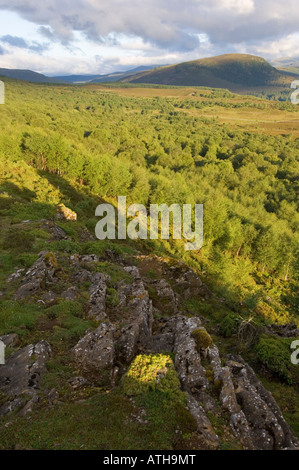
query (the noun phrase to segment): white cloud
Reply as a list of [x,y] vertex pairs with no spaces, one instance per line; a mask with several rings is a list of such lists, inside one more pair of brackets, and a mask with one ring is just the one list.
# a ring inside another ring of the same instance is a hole
[[[85,69],[89,65],[87,72],[104,72],[113,70],[115,64],[120,66],[156,63],[171,63],[229,52],[239,52],[256,53],[269,57],[276,55],[292,54],[299,30],[299,9],[297,0],[220,0],[129,0],[52,0],[0,0],[0,10],[13,12],[23,19],[25,36],[19,32],[21,20],[11,21],[11,28],[0,34],[21,37],[30,44],[36,41],[41,44],[50,43],[49,50],[43,53],[43,57],[35,57],[33,53],[8,48],[10,55],[2,53],[0,60],[15,64],[28,60],[26,68],[35,66],[37,62],[44,72],[49,72],[68,66],[70,72]],[[95,60],[96,55],[101,57],[101,63]],[[31,38],[29,24],[34,31]],[[7,48],[2,43],[2,50]]]

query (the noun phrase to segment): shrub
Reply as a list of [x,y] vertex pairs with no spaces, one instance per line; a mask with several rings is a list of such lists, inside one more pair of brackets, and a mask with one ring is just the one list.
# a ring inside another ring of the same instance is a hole
[[291,349],[291,344],[294,339],[292,338],[285,338],[269,337],[265,335],[261,337],[256,349],[257,355],[260,362],[266,366],[268,370],[277,375],[288,383],[290,384],[299,383],[299,375],[298,366],[292,364],[290,358],[292,350]]
[[238,332],[238,328],[240,321],[239,317],[236,314],[230,313],[222,320],[219,326],[219,331],[221,335],[225,337],[229,337]]
[[35,239],[34,235],[26,231],[10,229],[7,233],[2,243],[2,247],[6,250],[12,250],[26,252],[31,251],[33,247]]

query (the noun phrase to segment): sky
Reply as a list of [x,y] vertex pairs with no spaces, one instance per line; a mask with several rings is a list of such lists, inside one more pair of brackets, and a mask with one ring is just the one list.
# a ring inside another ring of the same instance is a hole
[[48,75],[89,74],[104,74],[116,71],[122,71],[142,65],[165,65],[227,53],[247,53],[261,56],[269,60],[284,57],[298,57],[299,31],[299,0],[96,0],[0,0],[0,67],[9,68],[29,69]]

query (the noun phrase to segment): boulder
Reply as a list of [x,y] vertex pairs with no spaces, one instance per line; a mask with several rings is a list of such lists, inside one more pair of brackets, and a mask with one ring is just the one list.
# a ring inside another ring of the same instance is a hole
[[46,366],[46,362],[52,355],[51,346],[43,340],[34,345],[32,344],[25,347],[18,351],[7,359],[6,364],[0,367],[0,390],[8,396],[8,400],[0,409],[0,415],[3,415],[13,410],[16,406],[20,406],[23,402],[23,394],[33,397],[40,388],[40,384],[43,374],[47,372]]
[[201,361],[200,353],[198,352],[195,340],[192,335],[193,331],[197,330],[201,326],[201,322],[199,318],[188,318],[181,316],[176,317],[177,322],[176,327],[174,348],[175,358],[175,366],[179,376],[183,389],[183,390],[190,391],[194,389],[205,390],[209,384],[206,374],[205,368],[202,366]]
[[125,270],[131,274],[135,281],[130,285],[124,286],[123,293],[125,296],[125,307],[128,311],[129,317],[127,321],[127,325],[121,329],[120,336],[117,341],[118,358],[126,363],[130,362],[137,353],[145,338],[149,337],[152,333],[153,313],[152,303],[149,297],[149,295],[141,278],[138,268],[134,266],[125,268]]
[[77,363],[86,369],[92,368],[101,369],[107,369],[112,368],[114,360],[115,354],[113,335],[114,329],[111,323],[106,322],[101,324],[98,328],[86,334],[77,344],[73,349],[73,353],[76,359]]
[[61,293],[61,297],[65,299],[66,300],[73,301],[77,298],[78,294],[78,289],[76,286],[72,286],[65,291]]
[[56,210],[56,216],[58,220],[62,220],[75,221],[77,220],[77,216],[76,212],[72,211],[71,209],[66,207],[62,202],[61,204],[57,205]]
[[29,296],[34,294],[41,289],[45,288],[49,285],[53,284],[54,280],[54,276],[57,269],[57,261],[55,255],[51,252],[44,251],[39,254],[39,258],[26,272],[21,282],[21,285],[15,294],[15,299],[18,300],[23,299]]
[[89,289],[90,300],[89,301],[89,308],[88,317],[95,318],[98,322],[106,318],[107,318],[106,311],[106,302],[107,284],[111,278],[106,274],[100,273],[96,273],[92,279],[92,283]]

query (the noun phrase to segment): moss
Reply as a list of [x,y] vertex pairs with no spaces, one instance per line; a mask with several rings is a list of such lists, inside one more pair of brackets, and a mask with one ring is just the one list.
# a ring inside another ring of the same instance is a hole
[[299,384],[299,373],[298,366],[291,363],[291,352],[292,354],[291,344],[294,338],[283,338],[271,337],[264,335],[260,339],[256,347],[257,356],[260,362],[267,367],[269,371],[277,375],[289,384]]
[[44,259],[46,263],[47,264],[52,267],[57,268],[58,266],[57,258],[56,257],[53,253],[53,252],[50,251],[44,255]]
[[201,349],[206,349],[209,347],[213,347],[213,341],[211,337],[204,328],[200,328],[198,329],[197,329],[192,332],[192,336],[194,339],[196,343],[196,347],[198,351],[199,353]]
[[138,355],[132,363],[124,379],[124,390],[126,395],[137,395],[146,393],[152,390],[156,390],[168,395],[173,399],[181,402],[185,402],[185,394],[180,389],[180,383],[172,361],[169,355],[157,354],[155,355]]
[[74,301],[66,300],[62,302],[47,309],[46,313],[48,317],[56,318],[61,316],[64,315],[72,315],[76,317],[82,317],[83,313],[83,307],[81,303]]
[[98,272],[107,274],[110,276],[109,287],[116,287],[118,283],[122,280],[124,280],[127,284],[131,284],[133,281],[133,279],[131,275],[125,271],[124,271],[122,267],[117,264],[112,263],[107,261],[98,262],[97,269]]

